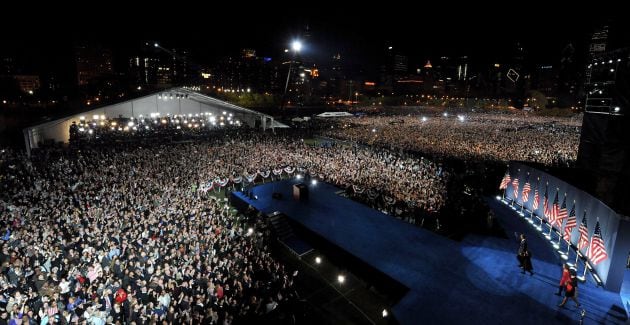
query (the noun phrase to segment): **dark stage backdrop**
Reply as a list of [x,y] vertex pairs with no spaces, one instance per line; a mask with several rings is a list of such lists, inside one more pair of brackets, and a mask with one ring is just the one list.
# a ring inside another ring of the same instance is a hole
[[[571,241],[576,247],[579,237],[579,229],[583,216],[586,215],[589,237],[589,242],[592,237],[598,220],[600,225],[602,236],[608,255],[607,259],[594,266],[597,273],[607,290],[619,292],[621,287],[626,266],[626,260],[630,250],[630,223],[626,217],[617,213],[593,196],[557,178],[537,169],[518,162],[510,162],[508,170],[511,178],[505,193],[506,198],[513,201],[514,197],[513,179],[518,177],[518,194],[515,200],[519,205],[523,205],[522,191],[525,184],[528,180],[531,187],[529,199],[525,204],[525,208],[531,211],[534,200],[535,189],[539,189],[540,203],[538,209],[533,212],[538,216],[543,216],[545,188],[547,189],[549,206],[552,206],[557,191],[558,195],[558,204],[561,205],[565,194],[568,214],[575,203],[577,226],[572,230]],[[565,218],[562,229],[558,229],[562,235],[564,231]],[[582,253],[586,255],[586,248],[582,248]]]

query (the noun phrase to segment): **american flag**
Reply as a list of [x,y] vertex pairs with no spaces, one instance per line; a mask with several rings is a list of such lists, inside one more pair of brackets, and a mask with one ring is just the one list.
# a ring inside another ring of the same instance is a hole
[[528,197],[530,190],[531,192],[531,187],[529,182],[526,182],[523,188],[522,193],[522,202],[524,203],[528,202]]
[[519,182],[518,178],[514,178],[514,180],[512,182],[514,196],[514,200],[516,200],[518,196],[518,192]]
[[506,173],[503,178],[500,184],[499,189],[504,190],[502,189],[506,189],[511,180],[509,173],[510,172],[506,172]]
[[599,222],[597,222],[595,228],[595,229],[590,245],[588,252],[588,257],[594,265],[598,264],[602,261],[608,258],[607,252],[606,251],[604,242],[601,235],[601,231]]
[[558,198],[558,190],[555,195],[554,201],[552,205],[550,219],[549,217],[549,222],[552,224],[557,223],[559,216],[559,212],[560,208]]
[[546,187],[544,195],[543,206],[543,212],[544,216],[548,221],[549,219],[551,214],[549,209],[548,200],[548,194],[547,187]]
[[540,201],[540,199],[538,189],[535,189],[534,199],[533,203],[532,208],[533,211],[538,209]]
[[589,242],[588,237],[588,230],[586,217],[586,213],[584,211],[582,222],[579,228],[579,232],[580,234],[578,242],[578,250],[582,250],[584,247],[588,247]]
[[564,230],[564,239],[568,242],[572,241],[571,240],[571,234],[573,229],[577,226],[577,222],[575,212],[575,202],[569,214]]
[[560,231],[565,218],[566,219],[568,215],[567,213],[566,200],[566,192],[561,206],[559,210],[558,215],[555,221],[557,226]]

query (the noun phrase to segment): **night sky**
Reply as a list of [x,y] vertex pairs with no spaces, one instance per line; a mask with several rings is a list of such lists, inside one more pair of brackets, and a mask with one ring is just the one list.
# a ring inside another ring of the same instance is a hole
[[[2,34],[2,46],[0,53],[19,57],[37,70],[56,65],[72,54],[72,45],[81,41],[100,42],[120,53],[131,51],[144,41],[157,41],[165,47],[190,49],[194,61],[202,64],[209,63],[218,57],[237,53],[242,48],[254,48],[260,56],[278,57],[293,38],[302,34],[306,25],[310,27],[312,37],[305,46],[304,52],[315,61],[325,60],[340,52],[346,61],[366,66],[377,64],[386,46],[392,45],[396,51],[410,56],[411,63],[441,56],[467,55],[477,62],[501,61],[509,56],[516,41],[523,43],[528,61],[536,63],[556,63],[559,59],[561,50],[568,42],[585,49],[589,33],[597,26],[608,22],[621,31],[630,30],[627,20],[616,16],[619,11],[572,6],[570,10],[562,7],[550,8],[541,3],[517,3],[524,8],[503,8],[494,5],[473,7],[450,2],[442,7],[388,1],[387,6],[364,3],[340,5],[334,3],[314,2],[307,5],[321,5],[317,8],[297,4],[285,5],[238,5],[227,7],[212,3],[199,7],[193,4],[154,4],[130,8],[117,4],[104,4],[105,10],[88,9],[80,11],[56,10],[49,14],[38,13],[31,24],[21,24],[24,28],[10,28],[12,32]],[[627,35],[615,41],[623,45],[629,44]],[[2,25],[13,26],[11,22],[3,21]]]

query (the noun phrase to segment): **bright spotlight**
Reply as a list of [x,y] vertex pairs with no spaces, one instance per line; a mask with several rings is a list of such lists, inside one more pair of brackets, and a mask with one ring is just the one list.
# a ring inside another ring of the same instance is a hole
[[501,200],[501,196],[497,195],[496,198],[497,200]]
[[443,115],[444,117],[448,117],[448,113],[446,112],[444,112]]
[[614,112],[616,113],[620,111],[620,107],[618,106],[614,108]]
[[376,131],[376,129],[372,129],[372,132],[375,133]]
[[253,232],[253,228],[249,227],[251,228],[248,228],[247,233],[249,235],[251,235]]
[[465,118],[463,115],[458,115],[458,119],[460,122],[464,122]]
[[340,284],[343,284],[345,281],[345,276],[343,275],[338,275],[337,280]]
[[382,312],[382,317],[385,318],[388,316],[388,312],[385,308]]
[[156,43],[154,43],[154,47],[157,47],[155,48],[159,47],[159,45],[156,41]]
[[300,41],[296,40],[294,41],[293,41],[291,46],[293,51],[298,52],[300,51],[302,47],[302,43]]
[[422,122],[426,122],[428,120],[427,117],[422,117]]
[[313,179],[312,181],[311,179],[311,184],[314,185],[318,184],[317,183],[317,180]]
[[296,177],[298,180],[301,179],[302,179],[302,175],[298,174]]
[[315,258],[315,263],[317,264],[321,264],[321,260],[322,261],[320,257],[319,256]]

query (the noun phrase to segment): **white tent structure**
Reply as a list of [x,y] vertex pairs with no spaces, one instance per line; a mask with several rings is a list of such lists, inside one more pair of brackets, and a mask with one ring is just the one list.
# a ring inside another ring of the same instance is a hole
[[104,118],[137,118],[141,116],[148,117],[174,115],[212,113],[216,116],[226,112],[233,114],[234,118],[251,127],[259,127],[265,130],[269,128],[281,127],[286,128],[287,126],[274,120],[271,116],[232,104],[183,88],[172,88],[141,97],[101,107],[70,116],[27,128],[23,130],[27,152],[47,140],[53,140],[57,142],[68,142],[70,137],[70,127],[73,121],[79,121],[82,116],[89,120],[93,117]]
[[350,113],[346,112],[326,112],[316,115],[317,117],[324,118],[344,117],[353,117],[354,115]]

